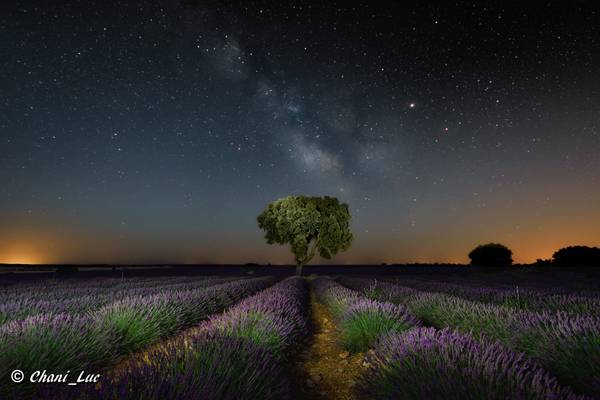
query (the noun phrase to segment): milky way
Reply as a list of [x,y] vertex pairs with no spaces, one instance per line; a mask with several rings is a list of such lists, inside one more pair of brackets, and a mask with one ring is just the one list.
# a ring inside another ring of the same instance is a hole
[[353,248],[335,260],[342,263],[437,261],[465,262],[468,251],[480,242],[499,241],[513,248],[515,261],[526,262],[550,256],[558,247],[571,244],[600,245],[600,171],[600,14],[592,2],[545,6],[489,7],[476,2],[442,7],[368,3],[354,7],[340,3],[156,1],[138,2],[65,1],[55,5],[33,1],[7,7],[0,17],[2,52],[0,60],[0,262],[291,262],[288,250],[265,245],[255,217],[269,201],[290,194],[333,195],[350,204],[355,235]]

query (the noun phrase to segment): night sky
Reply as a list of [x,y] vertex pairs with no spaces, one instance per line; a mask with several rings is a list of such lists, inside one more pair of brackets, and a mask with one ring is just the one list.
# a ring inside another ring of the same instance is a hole
[[593,2],[568,1],[508,8],[484,6],[484,2],[449,4],[441,8],[423,4],[369,3],[354,7],[346,2],[240,2],[163,0],[127,2],[65,0],[58,2],[6,2],[0,15],[0,262],[44,263],[247,262],[292,263],[293,258],[287,247],[267,246],[255,219],[269,201],[291,194],[334,195],[350,205],[355,240],[351,249],[333,260],[340,263],[421,262],[466,262],[468,252],[477,244],[496,241],[510,246],[518,263],[549,257],[560,247],[572,244],[600,245],[600,14]]

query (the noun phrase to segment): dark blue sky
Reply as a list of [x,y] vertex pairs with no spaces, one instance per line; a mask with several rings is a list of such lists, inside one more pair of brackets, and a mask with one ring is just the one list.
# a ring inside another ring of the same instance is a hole
[[442,6],[367,4],[352,7],[342,2],[303,3],[170,1],[111,2],[67,0],[56,5],[33,1],[4,7],[0,20],[2,51],[0,62],[0,262],[291,262],[287,249],[268,247],[254,219],[269,201],[290,194],[333,195],[350,204],[356,240],[351,250],[336,259],[341,262],[465,261],[467,252],[479,242],[500,241],[514,249],[516,261],[532,261],[568,244],[600,245],[600,194],[598,177],[600,169],[600,17],[592,1],[519,8],[486,7],[478,2]]

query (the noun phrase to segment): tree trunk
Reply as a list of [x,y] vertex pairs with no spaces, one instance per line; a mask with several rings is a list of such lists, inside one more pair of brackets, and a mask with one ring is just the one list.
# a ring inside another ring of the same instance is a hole
[[296,269],[296,273],[297,277],[302,275],[302,270],[303,266],[309,262],[311,261],[314,256],[319,243],[319,239],[317,238],[314,242],[310,251],[300,262],[297,262]]

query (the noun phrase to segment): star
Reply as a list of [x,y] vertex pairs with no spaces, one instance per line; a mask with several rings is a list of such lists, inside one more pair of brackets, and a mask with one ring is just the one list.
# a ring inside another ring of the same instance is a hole
[[[516,222],[522,227],[548,226],[536,240],[547,242],[573,240],[599,231],[588,216],[600,213],[600,206],[590,201],[599,180],[600,131],[595,110],[599,98],[591,77],[600,75],[597,45],[600,29],[585,12],[561,16],[561,7],[474,7],[465,12],[452,6],[399,8],[375,5],[327,7],[282,7],[270,0],[251,10],[190,0],[182,7],[120,7],[106,1],[93,5],[94,27],[78,17],[90,6],[73,0],[63,13],[34,3],[17,7],[0,20],[3,74],[10,77],[0,95],[3,112],[0,121],[0,221],[0,263],[16,232],[30,232],[33,240],[55,230],[54,224],[78,209],[90,228],[69,222],[69,235],[78,241],[52,251],[58,262],[83,254],[122,254],[126,260],[150,260],[162,250],[167,258],[245,262],[259,253],[268,262],[280,257],[257,244],[256,215],[270,201],[290,194],[335,195],[357,212],[355,226],[370,226],[372,241],[390,237],[391,230],[401,227],[388,251],[382,242],[382,258],[406,261],[425,248],[416,238],[438,247],[438,232],[458,233],[438,254],[465,261],[465,251],[482,233],[491,240],[513,240],[516,259],[526,261],[544,247],[534,241],[533,231],[506,239]],[[245,251],[229,252],[230,242],[213,246],[197,245],[199,237],[214,233],[203,221],[219,221],[219,234],[231,233]],[[109,237],[120,232],[110,230],[128,215],[127,233],[162,245],[155,249],[129,241],[113,252]],[[357,236],[349,262],[361,259],[362,249],[378,264],[380,252],[370,251],[372,243]],[[544,215],[542,187],[554,198],[568,189],[569,196],[554,202],[552,212]],[[46,210],[48,217],[31,225],[18,219],[29,210]],[[550,228],[560,223],[562,209],[577,222],[559,235]],[[480,194],[483,213],[473,214],[469,204],[473,190]],[[33,15],[52,15],[50,26],[30,23]],[[403,235],[411,220],[418,221],[419,235]],[[464,217],[470,228],[462,232],[455,223]],[[488,177],[507,170],[501,183]],[[487,222],[484,233],[477,228],[479,216]],[[493,196],[496,183],[502,184],[502,196]],[[516,197],[524,207],[512,206],[507,200]],[[106,236],[103,244],[91,239]],[[546,24],[559,17],[561,24]]]

